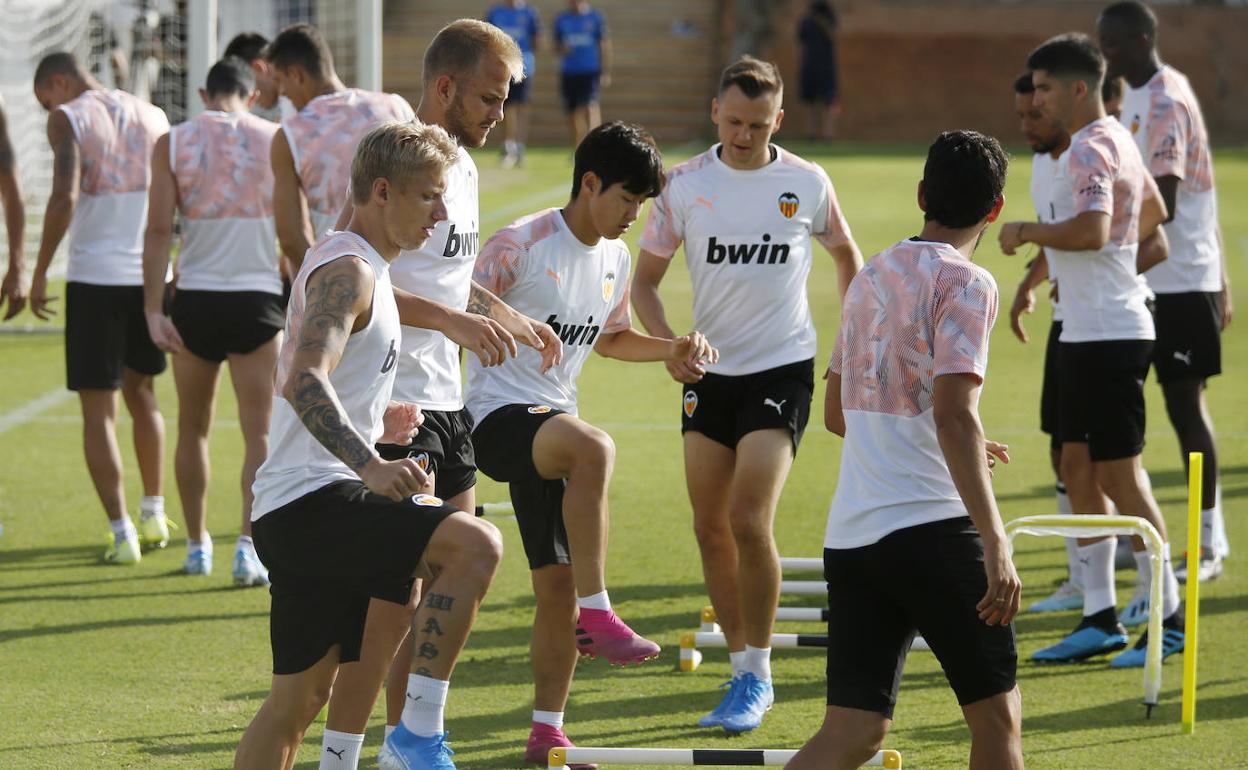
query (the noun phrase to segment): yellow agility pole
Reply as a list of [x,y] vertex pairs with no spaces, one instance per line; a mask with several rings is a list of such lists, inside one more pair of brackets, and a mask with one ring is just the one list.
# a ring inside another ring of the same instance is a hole
[[1203,452],[1190,452],[1189,457],[1188,490],[1188,541],[1184,661],[1181,711],[1182,733],[1189,735],[1195,730],[1197,670],[1199,592],[1199,568],[1201,553],[1201,521],[1203,474]]

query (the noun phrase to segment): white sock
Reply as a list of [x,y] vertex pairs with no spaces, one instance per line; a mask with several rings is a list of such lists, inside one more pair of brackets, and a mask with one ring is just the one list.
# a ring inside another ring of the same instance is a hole
[[1078,549],[1084,590],[1084,617],[1091,616],[1102,610],[1116,606],[1116,594],[1114,580],[1114,554],[1117,541],[1112,537],[1087,545],[1080,545]]
[[430,737],[444,732],[444,711],[447,693],[449,689],[449,681],[437,680],[424,675],[409,674],[406,695],[406,701],[401,717],[402,724],[415,735],[423,737]]
[[733,680],[743,672],[746,658],[746,650],[739,651],[730,651],[729,654]]
[[[1163,559],[1162,612],[1163,619],[1168,618],[1180,607],[1180,591],[1171,560],[1169,543],[1164,543],[1162,551]],[[1189,572],[1189,580],[1198,578],[1198,572]]]
[[143,496],[140,501],[140,514],[145,517],[164,513],[164,496]]
[[319,770],[357,770],[360,752],[365,738],[364,734],[351,734],[325,729],[323,737]]
[[187,543],[187,549],[189,554],[197,550],[203,550],[204,552],[213,553],[213,541],[209,533],[205,532],[203,540],[192,540],[188,538]]
[[114,520],[110,520],[109,524],[114,536],[114,544],[117,545],[126,540],[137,539],[137,531],[132,521],[129,516],[123,515],[120,519]]
[[384,738],[388,739],[393,731],[396,729],[397,725],[391,725],[387,724],[384,728]]
[[[1135,561],[1137,570],[1137,586],[1144,586],[1146,590],[1151,590],[1151,580],[1152,576],[1151,572],[1152,564],[1147,550],[1141,551],[1133,551],[1133,557]],[[1168,552],[1168,545],[1166,549]]]
[[745,651],[745,659],[741,670],[754,674],[760,681],[771,682],[770,656],[771,648],[757,648],[747,644]]
[[577,603],[578,607],[584,609],[592,609],[606,611],[611,611],[611,606],[607,591],[605,590],[587,597],[577,597]]
[[1078,555],[1078,544],[1076,538],[1065,538],[1065,545],[1067,554],[1068,568],[1071,583],[1077,587],[1082,587],[1081,565]]
[[564,722],[564,712],[545,711],[535,709],[532,714],[532,722],[551,726],[557,729],[561,729]]
[[254,544],[252,537],[244,535],[240,535],[236,541],[236,550],[239,550],[247,552],[252,556],[257,556]]
[[1229,553],[1229,542],[1226,531],[1222,505],[1222,491],[1220,483],[1215,486],[1215,502],[1211,509],[1213,520],[1214,544],[1220,554]]

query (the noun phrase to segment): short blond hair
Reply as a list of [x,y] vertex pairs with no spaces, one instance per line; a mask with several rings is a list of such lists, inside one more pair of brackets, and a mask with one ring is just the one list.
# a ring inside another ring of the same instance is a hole
[[441,126],[412,122],[389,122],[375,128],[360,141],[352,164],[351,175],[352,198],[356,206],[368,203],[374,181],[382,177],[403,189],[418,175],[432,171],[445,171],[458,160],[459,146]]
[[444,75],[459,76],[475,72],[487,53],[495,56],[508,68],[513,82],[520,82],[524,76],[523,56],[516,42],[502,29],[483,21],[465,18],[447,24],[434,37],[425,52],[423,62],[423,82],[427,84]]

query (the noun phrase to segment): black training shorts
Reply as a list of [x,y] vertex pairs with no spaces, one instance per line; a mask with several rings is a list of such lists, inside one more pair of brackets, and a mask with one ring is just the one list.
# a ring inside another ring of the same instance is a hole
[[66,286],[65,351],[68,389],[76,391],[93,389],[114,390],[121,387],[125,368],[145,375],[157,375],[165,370],[167,363],[165,355],[150,339],[144,312],[144,291],[142,286],[115,286],[70,282]]
[[1145,407],[1143,390],[1154,342],[1147,340],[1115,340],[1098,342],[1064,343],[1059,344],[1061,393],[1060,406],[1060,432],[1063,443],[1087,443],[1092,461],[1106,461],[1134,457],[1142,452],[1145,440]]
[[207,291],[179,289],[173,295],[170,317],[186,347],[194,355],[205,360],[218,363],[226,360],[230,354],[244,355],[252,352],[271,340],[285,325],[285,303],[280,295],[255,291]]
[[423,411],[424,420],[410,445],[377,444],[376,449],[384,460],[395,460],[410,457],[426,472],[434,475],[435,495],[448,500],[476,486],[476,460],[471,436],[474,422],[469,410],[464,408],[454,412],[434,411]]
[[1188,292],[1190,293],[1156,294],[1154,315],[1157,339],[1153,352],[1153,362],[1159,383],[1163,385],[1187,379],[1203,380],[1221,373],[1221,298],[1219,292]]
[[792,437],[793,449],[796,453],[809,418],[814,386],[814,361],[809,359],[754,373],[734,376],[708,373],[699,382],[684,385],[682,401],[682,432],[698,432],[732,450],[746,434],[759,430],[777,428],[788,430]]
[[1041,430],[1050,436],[1051,449],[1061,449],[1060,428],[1060,367],[1059,342],[1062,329],[1062,321],[1054,320],[1051,325],[1045,351],[1040,410],[1041,414]]

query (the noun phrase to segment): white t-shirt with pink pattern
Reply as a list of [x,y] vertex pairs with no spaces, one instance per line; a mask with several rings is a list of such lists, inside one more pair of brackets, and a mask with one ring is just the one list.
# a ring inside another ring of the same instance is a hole
[[283,117],[282,124],[308,206],[314,237],[319,240],[334,225],[346,202],[352,164],[359,141],[373,128],[390,121],[408,122],[414,119],[414,113],[407,101],[398,95],[352,88],[315,97],[293,116]]
[[851,234],[825,170],[774,145],[776,159],[758,170],[733,170],[718,157],[720,145],[670,169],[665,189],[653,203],[639,247],[657,256],[670,259],[683,242],[694,291],[694,328],[704,332],[721,353],[719,362],[707,365],[707,371],[727,375],[749,374],[815,357],[817,343],[805,286],[812,264],[812,235],[830,249],[850,241]]
[[623,240],[602,240],[590,247],[571,233],[560,210],[552,208],[520,219],[495,234],[484,246],[475,264],[474,280],[519,312],[552,325],[564,343],[562,362],[542,375],[539,352],[522,345],[517,356],[496,367],[483,368],[475,356],[468,356],[466,402],[478,423],[496,409],[511,404],[543,404],[577,415],[577,379],[599,336],[631,329],[629,280],[630,254]]
[[1170,257],[1144,274],[1150,286],[1156,293],[1215,292],[1222,289],[1221,263],[1222,255],[1217,233],[1218,210],[1209,140],[1199,103],[1187,78],[1169,65],[1164,65],[1147,83],[1138,89],[1127,89],[1123,97],[1121,119],[1130,131],[1152,177],[1174,176],[1179,178],[1174,219],[1164,226],[1170,245]]
[[178,255],[178,286],[184,289],[210,291],[258,291],[281,295],[282,285],[278,262],[272,200],[274,180],[269,159],[271,141],[279,126],[247,112],[208,111],[173,128],[169,136],[170,162],[177,186],[178,206],[183,218],[182,245]]
[[69,233],[68,281],[101,285],[141,286],[143,244],[147,221],[152,149],[156,141],[169,130],[169,123],[162,110],[123,91],[88,90],[58,108],[66,114],[80,149],[81,173],[79,195]]
[[875,543],[889,533],[921,524],[968,515],[939,445],[933,413],[933,391],[937,376],[966,374],[982,382],[987,367],[989,338],[998,310],[998,289],[990,272],[972,263],[949,244],[911,239],[898,243],[871,258],[851,283],[846,294],[838,337],[829,370],[841,376],[841,395],[846,428],[838,483],[828,516],[824,547],[836,549],[857,548]]

